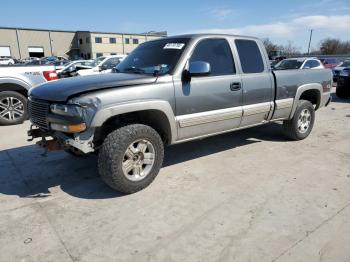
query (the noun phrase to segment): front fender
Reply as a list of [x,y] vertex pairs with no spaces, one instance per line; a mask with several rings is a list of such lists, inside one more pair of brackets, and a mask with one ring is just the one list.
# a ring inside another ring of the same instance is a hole
[[137,101],[117,104],[109,107],[99,109],[96,113],[91,123],[91,127],[98,127],[102,126],[104,122],[111,118],[111,117],[127,113],[149,110],[157,110],[163,112],[167,116],[171,130],[171,143],[175,142],[177,135],[177,131],[174,113],[171,106],[167,101],[159,100],[148,100],[146,101]]

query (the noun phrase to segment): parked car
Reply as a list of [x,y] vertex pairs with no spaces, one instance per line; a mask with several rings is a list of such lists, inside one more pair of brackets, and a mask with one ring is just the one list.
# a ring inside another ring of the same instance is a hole
[[14,65],[15,63],[15,61],[10,57],[3,57],[1,58],[0,59],[0,65]]
[[22,123],[23,121],[27,119],[27,94],[29,89],[45,82],[57,79],[57,75],[53,66],[15,66],[8,67],[0,67],[0,125],[9,125]]
[[46,60],[39,59],[37,60],[32,60],[28,62],[27,61],[24,65],[28,66],[43,65],[47,65],[51,64],[50,62]]
[[311,132],[315,119],[315,110],[327,105],[330,101],[330,92],[332,84],[332,72],[326,69],[284,70],[271,71],[265,48],[261,40],[251,37],[207,34],[168,37],[143,43],[117,66],[117,73],[71,78],[41,85],[30,90],[29,106],[30,120],[35,127],[27,132],[31,138],[54,138],[53,140],[43,139],[38,143],[48,150],[64,149],[74,155],[82,155],[92,153],[98,154],[98,170],[103,180],[114,189],[126,193],[131,193],[141,190],[150,184],[157,175],[162,165],[165,145],[179,143],[275,121],[283,121],[285,133],[290,139],[299,140],[306,138]]
[[350,67],[346,67],[348,68],[345,68],[339,73],[337,85],[336,90],[336,95],[340,98],[349,98],[350,96]]
[[277,70],[296,69],[323,69],[324,67],[320,61],[316,58],[288,58],[290,59],[285,59],[281,61],[273,66],[272,65],[273,69]]
[[57,60],[55,61],[49,61],[48,64],[51,64],[55,66],[56,71],[61,70],[68,64],[72,61],[66,60]]
[[28,57],[21,60],[25,63],[26,63],[36,60],[40,60],[40,58],[34,57]]
[[91,69],[93,64],[93,60],[78,60],[74,61],[65,65],[66,66],[59,70],[56,70],[59,78],[65,78],[75,76],[77,75],[77,71],[81,70],[90,69]]
[[114,55],[110,56],[107,56],[102,59],[98,60],[99,62],[94,63],[95,65],[93,68],[84,70],[80,70],[78,71],[78,75],[82,76],[96,74],[106,73],[110,73],[114,67],[118,65],[126,56],[127,55]]
[[342,62],[338,65],[332,69],[333,73],[333,81],[337,82],[337,80],[341,71],[347,67],[350,67],[350,59],[346,59],[346,60]]
[[325,68],[332,68],[336,67],[339,63],[337,59],[333,58],[322,58],[318,59],[320,60]]

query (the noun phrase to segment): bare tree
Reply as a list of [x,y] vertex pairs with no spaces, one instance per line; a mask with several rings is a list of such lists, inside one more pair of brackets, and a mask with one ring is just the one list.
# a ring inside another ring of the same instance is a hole
[[295,46],[294,45],[292,41],[288,40],[287,44],[282,46],[281,47],[282,52],[285,56],[289,57],[287,56],[299,55],[300,53],[300,48],[299,48]]
[[268,54],[269,54],[273,51],[275,51],[280,50],[280,46],[273,43],[271,41],[269,38],[264,38],[266,39],[262,39],[264,45],[266,49]]
[[320,49],[321,53],[326,55],[337,54],[349,54],[350,52],[350,41],[342,41],[338,39],[331,38],[327,38],[323,40],[322,40],[320,44]]

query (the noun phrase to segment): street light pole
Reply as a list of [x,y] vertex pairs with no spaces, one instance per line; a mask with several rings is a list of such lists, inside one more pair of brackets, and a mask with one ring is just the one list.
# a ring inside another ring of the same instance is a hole
[[308,56],[310,52],[311,41],[312,39],[313,29],[310,30],[310,35],[308,47]]

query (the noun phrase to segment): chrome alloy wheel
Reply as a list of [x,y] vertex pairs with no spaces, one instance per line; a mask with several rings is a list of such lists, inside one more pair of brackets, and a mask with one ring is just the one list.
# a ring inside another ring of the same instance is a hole
[[153,145],[148,140],[144,139],[139,139],[130,144],[124,154],[122,165],[122,169],[124,174],[126,178],[132,181],[139,181],[145,178],[151,171],[154,165],[155,159],[155,150]]
[[23,102],[16,98],[9,96],[11,97],[6,97],[0,100],[0,118],[10,121],[16,120],[22,118],[24,113],[24,106]]
[[302,133],[303,133],[307,132],[310,126],[311,122],[311,112],[307,109],[303,109],[300,114],[298,118],[298,130]]

